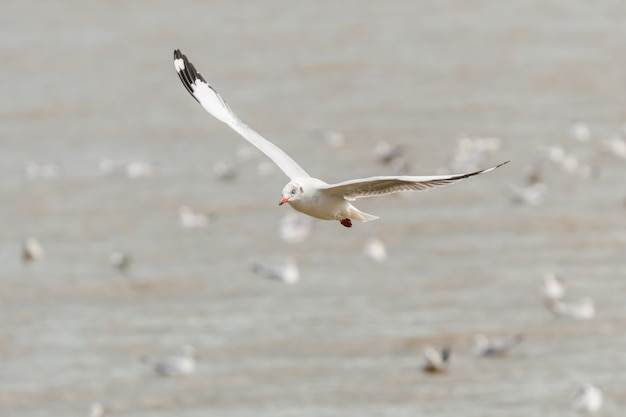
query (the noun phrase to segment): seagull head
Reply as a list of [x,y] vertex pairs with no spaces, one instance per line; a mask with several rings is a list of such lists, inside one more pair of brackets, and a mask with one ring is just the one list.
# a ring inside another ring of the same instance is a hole
[[282,205],[286,203],[296,201],[302,197],[304,190],[302,186],[298,182],[292,181],[285,186],[282,191],[282,197],[278,205]]

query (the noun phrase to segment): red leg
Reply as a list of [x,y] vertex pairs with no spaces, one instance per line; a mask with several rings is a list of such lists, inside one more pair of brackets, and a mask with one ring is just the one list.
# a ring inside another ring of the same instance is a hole
[[347,218],[346,219],[342,219],[340,222],[342,225],[349,228],[353,226],[352,225],[351,219]]

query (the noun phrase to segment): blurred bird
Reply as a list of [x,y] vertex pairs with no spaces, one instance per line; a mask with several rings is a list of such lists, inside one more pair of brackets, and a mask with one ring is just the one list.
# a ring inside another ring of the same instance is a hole
[[218,179],[224,181],[231,181],[237,178],[239,174],[237,167],[233,164],[229,164],[223,161],[219,161],[214,164],[213,168],[213,172]]
[[589,178],[592,174],[596,173],[590,165],[582,163],[573,153],[567,153],[563,147],[559,145],[551,145],[553,146],[541,147],[540,149],[543,153],[544,160],[556,166],[563,171],[570,174],[576,174],[584,178]]
[[543,178],[544,170],[544,163],[540,161],[539,161],[527,166],[523,170],[523,177],[524,175],[526,185],[531,185],[544,182]]
[[563,280],[557,277],[554,273],[550,272],[544,272],[543,277],[543,284],[541,290],[544,299],[551,300],[558,300],[564,297],[565,290]]
[[588,125],[581,121],[576,121],[571,124],[570,129],[570,134],[571,138],[580,142],[586,142],[590,139],[591,135],[590,129]]
[[431,346],[426,346],[423,350],[423,361],[422,370],[427,373],[442,373],[447,371],[449,367],[450,361],[450,357],[451,351],[449,347],[443,347],[440,352]]
[[300,277],[298,267],[294,258],[288,257],[282,264],[269,266],[256,263],[253,266],[253,272],[254,272],[266,278],[280,281],[287,284],[294,284],[298,282]]
[[311,217],[300,214],[296,212],[289,212],[281,219],[279,231],[281,238],[288,243],[298,243],[307,239],[310,234],[313,227],[313,220]]
[[376,145],[374,151],[377,161],[382,164],[390,166],[392,174],[400,175],[404,175],[408,174],[409,168],[409,162],[406,155],[407,153],[407,148],[405,144],[393,145],[386,141],[379,141]]
[[155,373],[160,376],[164,376],[187,375],[192,374],[195,370],[196,363],[195,358],[195,348],[189,345],[185,345],[180,348],[180,354],[161,358],[153,358],[152,356],[146,355],[142,357],[142,362],[150,366]]
[[184,205],[179,208],[179,216],[180,222],[183,227],[188,229],[201,228],[205,227],[209,224],[210,220],[210,216],[208,214],[200,213],[196,213],[188,206]]
[[339,148],[344,146],[346,142],[346,139],[343,133],[335,130],[318,130],[313,133],[313,139],[320,143],[333,148]]
[[479,356],[491,357],[496,356],[505,356],[511,349],[519,344],[523,341],[523,336],[520,334],[516,334],[510,337],[504,338],[488,338],[482,334],[474,335],[472,349],[475,354]]
[[472,138],[465,136],[458,140],[456,149],[455,149],[450,167],[451,171],[462,170],[472,170],[486,162],[489,159],[501,148],[501,139],[496,137]]
[[585,297],[576,302],[566,303],[559,300],[547,300],[546,306],[556,315],[560,317],[565,317],[580,320],[587,320],[595,317],[595,305],[594,300],[588,297]]
[[605,150],[612,155],[617,157],[621,159],[626,159],[626,141],[620,137],[611,137],[603,141],[603,145]]
[[116,161],[108,157],[104,157],[100,159],[98,164],[98,168],[101,174],[106,176],[123,171],[123,163],[119,161]]
[[45,254],[45,252],[42,246],[37,239],[33,238],[29,238],[24,241],[22,245],[21,256],[23,262],[29,262],[39,260],[43,258]]
[[34,179],[45,179],[54,178],[58,176],[60,172],[60,168],[57,164],[49,163],[40,163],[33,161],[29,161],[26,168],[26,173],[29,178]]
[[363,253],[369,258],[378,263],[384,262],[387,258],[387,251],[384,243],[379,238],[375,237],[369,237],[365,242],[363,249]]
[[136,178],[149,177],[154,175],[154,169],[153,165],[147,162],[137,161],[130,161],[126,166],[126,175],[130,178]]
[[132,255],[118,251],[115,251],[110,254],[109,259],[110,262],[113,267],[120,272],[125,276],[132,262]]
[[576,393],[573,399],[572,406],[578,412],[582,414],[594,414],[598,412],[602,406],[603,402],[603,392],[597,387],[590,384],[584,384]]
[[530,206],[539,206],[543,204],[546,193],[548,189],[547,185],[544,183],[539,182],[525,186],[510,185],[508,191],[509,197],[512,202],[518,204]]
[[102,417],[105,415],[104,408],[102,404],[98,402],[92,402],[90,406],[89,417]]

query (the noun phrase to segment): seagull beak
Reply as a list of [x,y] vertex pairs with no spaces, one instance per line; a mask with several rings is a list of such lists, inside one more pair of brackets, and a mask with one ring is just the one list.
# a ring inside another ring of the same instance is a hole
[[285,197],[284,197],[280,200],[279,205],[280,206],[281,206],[289,201],[289,198]]

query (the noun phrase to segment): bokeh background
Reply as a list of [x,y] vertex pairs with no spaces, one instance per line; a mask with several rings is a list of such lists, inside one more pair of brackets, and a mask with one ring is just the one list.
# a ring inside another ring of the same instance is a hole
[[[619,416],[626,405],[626,215],[625,160],[607,146],[606,139],[622,140],[626,118],[626,4],[619,1],[386,1],[249,1],[67,1],[7,1],[0,16],[0,142],[0,413],[4,416],[88,415],[91,402],[102,402],[109,416],[560,416],[573,414],[571,398],[582,383],[594,383],[605,392],[604,416]],[[242,159],[245,141],[203,111],[179,83],[171,60],[174,48],[180,48],[247,123],[288,152],[311,173],[330,182],[391,173],[395,168],[378,162],[375,151],[379,141],[405,146],[408,173],[419,175],[450,172],[461,138],[496,138],[497,147],[479,160],[481,166],[512,160],[497,171],[436,191],[358,201],[360,209],[381,216],[379,220],[345,229],[336,222],[315,221],[311,235],[301,243],[286,242],[279,234],[281,219],[292,209],[276,205],[286,179],[279,170],[258,167],[264,158]],[[591,321],[554,317],[541,300],[541,276],[549,270],[564,278],[570,299],[593,297],[598,313]],[[195,374],[160,378],[138,359],[145,354],[166,355],[188,343],[199,355]],[[523,333],[526,340],[504,359],[477,358],[469,348],[475,333],[500,336]],[[301,270],[298,284],[289,285],[254,274],[252,264],[277,262],[292,256]],[[431,377],[420,370],[425,345],[452,346],[452,362],[448,373]],[[547,190],[540,200],[520,205],[511,195],[513,186],[525,186],[529,171],[539,168]],[[184,205],[212,214],[208,227],[182,228],[177,210]],[[363,254],[364,241],[374,235],[387,245],[388,259],[378,264]],[[37,238],[46,256],[28,263],[19,257],[26,238]],[[132,255],[132,265],[123,274],[108,261],[114,250]],[[236,179],[223,181],[213,171],[217,163],[233,166]],[[331,131],[346,137],[340,148],[315,139]],[[558,163],[556,146],[576,162],[571,170]],[[574,122],[584,122],[589,134],[571,133]]]

